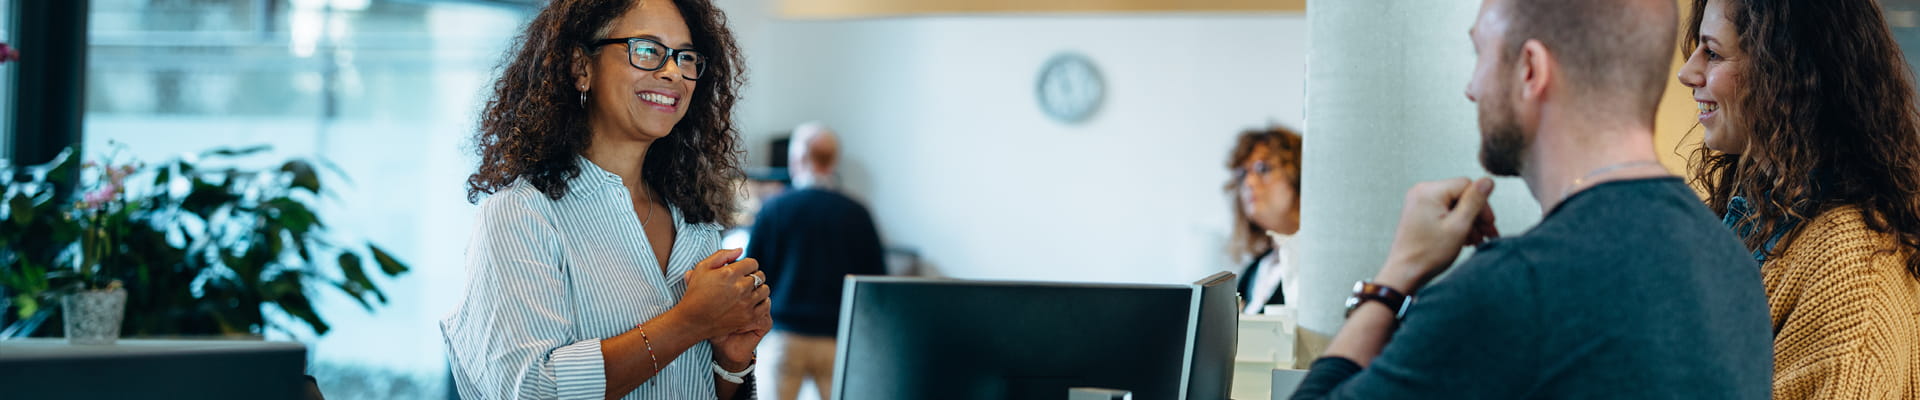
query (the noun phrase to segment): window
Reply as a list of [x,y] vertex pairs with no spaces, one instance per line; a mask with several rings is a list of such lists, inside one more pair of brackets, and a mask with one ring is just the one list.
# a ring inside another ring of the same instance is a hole
[[339,196],[323,201],[320,215],[335,234],[377,243],[414,268],[408,275],[380,283],[391,301],[370,313],[351,300],[332,291],[312,289],[318,311],[334,329],[324,337],[310,341],[315,371],[328,397],[445,398],[447,381],[440,337],[434,322],[449,308],[463,281],[462,255],[473,210],[465,201],[464,180],[473,167],[470,140],[485,91],[512,38],[532,15],[529,6],[479,1],[271,0],[92,0],[86,91],[84,146],[93,158],[117,149],[121,155],[152,163],[220,147],[273,146],[273,152],[258,161],[269,164],[290,157],[318,158],[336,165],[348,178],[325,181]]

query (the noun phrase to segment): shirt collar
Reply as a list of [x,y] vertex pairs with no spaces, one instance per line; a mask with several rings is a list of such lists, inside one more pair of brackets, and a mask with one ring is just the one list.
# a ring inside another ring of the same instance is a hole
[[1269,230],[1264,232],[1272,242],[1276,249],[1284,247],[1287,242],[1291,241],[1294,236],[1293,234],[1285,234]]
[[[570,184],[575,183],[586,183],[587,185],[574,185],[573,189],[590,191],[607,190],[619,190],[624,196],[626,188],[621,177],[601,167],[582,155],[576,156],[580,171],[580,175],[570,180]],[[669,202],[667,206],[677,231],[682,231],[688,228],[718,231],[724,229],[723,225],[716,222],[696,223],[689,223],[679,208]]]
[[583,155],[576,155],[577,163],[579,165],[580,175],[570,180],[576,182],[583,181],[592,184],[594,188],[617,187],[624,188],[623,180],[617,175],[601,167]]
[[[1755,227],[1751,224],[1745,223],[1744,219],[1754,212],[1747,199],[1741,196],[1734,196],[1729,200],[1726,213],[1723,217],[1723,223],[1740,237],[1745,238],[1754,234]],[[1767,254],[1773,250],[1788,231],[1792,230],[1799,220],[1788,216],[1783,216],[1774,233],[1763,243],[1761,248],[1752,250],[1752,257],[1758,262],[1763,263],[1767,261]]]

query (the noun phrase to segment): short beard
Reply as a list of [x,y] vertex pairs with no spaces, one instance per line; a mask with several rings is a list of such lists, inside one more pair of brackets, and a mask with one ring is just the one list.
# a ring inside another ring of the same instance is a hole
[[1480,164],[1490,173],[1499,176],[1518,176],[1524,166],[1525,150],[1531,143],[1531,137],[1524,132],[1517,121],[1507,91],[1495,91],[1495,96],[1490,96],[1479,103],[1478,112],[1482,140],[1479,155]]

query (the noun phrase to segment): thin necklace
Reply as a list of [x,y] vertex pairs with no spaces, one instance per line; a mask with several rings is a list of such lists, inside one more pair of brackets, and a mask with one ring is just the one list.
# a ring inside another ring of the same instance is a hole
[[647,196],[647,201],[643,202],[647,212],[641,222],[642,227],[644,231],[651,220],[652,215],[654,215],[653,208],[652,195]]
[[1617,170],[1634,167],[1655,166],[1661,165],[1657,161],[1647,160],[1641,160],[1611,164],[1597,168],[1576,179],[1562,191],[1561,197],[1563,201],[1576,190],[1587,184],[1587,180],[1599,175]]

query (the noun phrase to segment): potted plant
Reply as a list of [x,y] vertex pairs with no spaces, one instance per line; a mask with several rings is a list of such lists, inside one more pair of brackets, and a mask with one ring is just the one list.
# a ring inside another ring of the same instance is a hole
[[144,266],[128,263],[137,261],[121,255],[129,249],[118,242],[140,228],[132,215],[141,208],[126,198],[126,180],[138,167],[130,164],[114,164],[110,158],[107,164],[89,162],[83,165],[84,170],[97,172],[83,198],[72,207],[80,232],[78,243],[80,258],[73,269],[54,270],[50,275],[54,287],[62,289],[63,317],[66,336],[72,344],[112,344],[119,338],[128,296],[120,278],[125,270],[139,270]]
[[10,165],[0,165],[0,224],[0,267],[0,310],[12,310],[12,313],[0,312],[0,321],[5,328],[0,330],[0,339],[25,335],[34,331],[53,314],[52,309],[42,306],[53,285],[48,276],[50,270],[58,270],[81,234],[78,222],[68,210],[72,203],[59,196],[53,182],[67,181],[79,167],[77,158],[64,151],[48,164],[15,168]]
[[[305,159],[289,159],[267,168],[235,168],[242,159],[256,159],[270,149],[266,145],[241,149],[218,149],[156,165],[148,170],[156,187],[169,188],[144,197],[145,208],[160,233],[143,240],[151,250],[140,253],[154,265],[166,266],[174,270],[140,276],[126,282],[142,300],[133,302],[128,328],[143,334],[201,334],[256,335],[272,329],[290,332],[292,327],[277,325],[263,314],[263,306],[276,307],[316,334],[324,334],[331,328],[311,305],[311,289],[339,290],[368,310],[388,300],[368,269],[389,277],[405,273],[410,268],[382,248],[370,243],[356,243],[331,233],[313,205],[330,194],[316,163]],[[178,246],[163,246],[168,232],[180,232]]]
[[[40,190],[46,178],[78,168],[71,160],[55,163],[66,167],[43,167],[24,183],[9,183],[6,209],[0,214],[0,285],[6,289],[20,320],[0,333],[2,339],[13,329],[47,337],[54,333],[45,327],[33,328],[51,313],[38,305],[50,288],[110,287],[116,279],[127,296],[122,331],[127,336],[183,336],[216,335],[257,337],[269,330],[293,331],[267,317],[266,310],[276,308],[319,335],[331,329],[313,307],[309,295],[314,290],[339,290],[369,310],[388,301],[368,269],[391,278],[410,269],[384,249],[370,243],[356,243],[329,232],[313,205],[330,194],[313,162],[294,158],[267,168],[242,168],[241,159],[257,160],[267,147],[243,149],[218,149],[161,163],[114,170],[102,168],[90,192],[79,201],[52,201],[51,190]],[[99,194],[112,186],[117,197]]]

